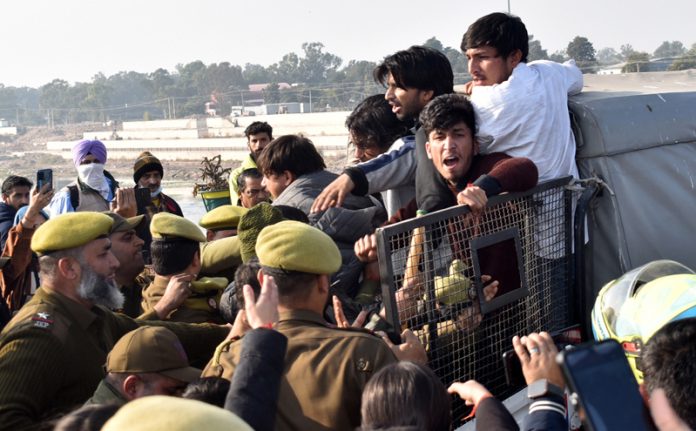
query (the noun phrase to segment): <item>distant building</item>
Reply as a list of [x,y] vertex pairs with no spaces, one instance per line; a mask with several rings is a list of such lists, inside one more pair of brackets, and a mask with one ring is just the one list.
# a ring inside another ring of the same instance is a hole
[[[260,93],[267,89],[273,83],[266,83],[262,84],[249,84],[247,89],[251,92],[256,92]],[[278,87],[278,89],[283,90],[293,88],[290,84],[283,82],[279,83],[277,83]]]
[[604,66],[599,69],[598,68],[597,74],[600,75],[607,75],[618,74],[622,73],[622,70],[626,64],[627,63],[619,63],[617,64]]

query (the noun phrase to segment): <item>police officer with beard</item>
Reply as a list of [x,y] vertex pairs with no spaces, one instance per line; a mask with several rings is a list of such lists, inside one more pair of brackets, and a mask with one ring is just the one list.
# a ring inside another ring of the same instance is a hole
[[137,320],[109,311],[122,305],[123,297],[114,280],[118,262],[111,251],[111,243],[108,237],[113,221],[108,215],[92,212],[75,212],[54,217],[38,228],[32,239],[32,250],[39,255],[41,286],[35,295],[10,322],[0,335],[0,424],[6,429],[36,428],[39,422],[55,415],[68,411],[77,404],[83,403],[90,397],[105,374],[103,367],[108,353],[120,337],[142,325],[154,324],[167,327],[178,336],[189,358],[193,360],[204,360],[210,357],[216,345],[225,338],[228,329],[211,325],[193,325]]

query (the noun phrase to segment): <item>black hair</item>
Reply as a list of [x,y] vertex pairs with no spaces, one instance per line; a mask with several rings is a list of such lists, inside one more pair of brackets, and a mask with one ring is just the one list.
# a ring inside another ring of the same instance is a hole
[[434,130],[448,130],[458,123],[463,122],[468,126],[472,134],[476,134],[476,129],[475,116],[473,106],[465,96],[457,94],[445,94],[437,97],[429,102],[420,113],[419,120],[427,136]]
[[278,289],[279,303],[285,305],[291,304],[298,300],[302,300],[307,298],[318,276],[317,274],[312,274],[296,271],[288,271],[281,269],[262,266],[263,275],[269,275],[273,277]]
[[244,309],[245,305],[243,291],[243,287],[246,283],[251,286],[255,296],[255,298],[258,298],[261,288],[258,278],[258,272],[262,269],[257,256],[255,256],[248,261],[240,265],[235,272],[234,278],[235,290],[235,296],[238,309]]
[[232,382],[222,377],[201,377],[188,384],[181,396],[186,399],[198,400],[221,408],[224,408],[226,397]]
[[257,164],[263,174],[281,174],[286,170],[292,173],[296,177],[323,170],[326,166],[324,160],[310,139],[300,135],[284,135],[274,140],[265,147],[258,158]]
[[2,194],[9,196],[13,188],[18,187],[32,187],[33,183],[28,179],[24,177],[14,175],[10,175],[3,181],[1,189]]
[[200,246],[197,241],[182,239],[178,239],[174,241],[160,241],[158,240],[152,241],[150,249],[153,269],[157,275],[166,276],[179,273],[188,267],[192,262],[196,254],[200,252]]
[[295,207],[290,206],[286,205],[274,205],[274,207],[280,211],[282,215],[284,220],[292,220],[301,222],[306,224],[310,223],[308,216],[301,210]]
[[420,430],[429,431],[450,431],[451,415],[450,409],[451,399],[447,392],[445,387],[431,369],[411,362],[402,361],[385,367],[378,371],[368,382],[362,394],[361,411],[361,429],[365,430],[384,429],[399,427],[413,427]]
[[398,87],[405,89],[414,88],[425,91],[432,90],[434,98],[439,95],[453,92],[453,72],[449,61],[443,53],[434,49],[422,46],[413,46],[406,50],[399,51],[387,57],[374,69],[373,74],[374,80],[385,86],[390,73]]
[[362,142],[352,142],[356,146],[360,145],[366,147],[375,147],[379,148],[381,152],[385,152],[393,142],[408,132],[409,126],[404,122],[397,118],[383,94],[376,94],[368,97],[359,103],[347,118],[345,124],[351,134]]
[[670,322],[657,331],[647,342],[641,356],[641,366],[644,376],[644,381],[649,393],[659,388],[664,390],[670,405],[678,416],[692,429],[696,429],[696,373],[696,318],[688,318]]
[[239,191],[244,191],[246,186],[246,178],[260,179],[264,178],[262,174],[257,168],[250,168],[242,171],[237,178],[237,187]]
[[273,139],[272,134],[272,128],[269,124],[265,122],[255,121],[250,124],[245,130],[244,133],[246,138],[249,139],[250,136],[262,133],[266,133],[271,140]]
[[516,50],[521,50],[521,62],[526,63],[529,50],[528,41],[529,39],[526,27],[519,17],[499,12],[490,14],[480,18],[469,27],[463,37],[461,45],[461,49],[464,53],[469,49],[478,48],[488,46],[495,48],[500,56],[506,58]]

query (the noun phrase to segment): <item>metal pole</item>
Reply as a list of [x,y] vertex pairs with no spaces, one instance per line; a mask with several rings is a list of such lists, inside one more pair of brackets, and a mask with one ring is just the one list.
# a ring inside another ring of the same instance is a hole
[[508,0],[507,3],[507,11],[509,15],[511,12],[510,4],[510,0]]

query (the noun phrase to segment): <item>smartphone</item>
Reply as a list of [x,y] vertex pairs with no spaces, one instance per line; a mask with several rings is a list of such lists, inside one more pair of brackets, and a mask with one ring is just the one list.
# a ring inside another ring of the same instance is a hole
[[46,184],[50,184],[49,190],[53,188],[53,173],[52,169],[42,169],[37,171],[36,182],[36,187],[38,191]]
[[[513,348],[503,353],[502,357],[507,385],[514,387],[521,387],[526,385],[522,369],[521,362]],[[556,346],[559,351],[564,350],[566,346],[579,344],[581,341],[581,332],[580,325],[575,325],[550,334]]]
[[137,214],[147,214],[146,209],[152,205],[152,199],[150,189],[146,187],[136,187],[135,190],[135,196],[137,208]]
[[562,369],[571,393],[571,400],[578,401],[585,426],[591,431],[612,430],[656,430],[648,409],[639,391],[638,385],[620,344],[612,339],[589,343],[559,352],[557,360]]

